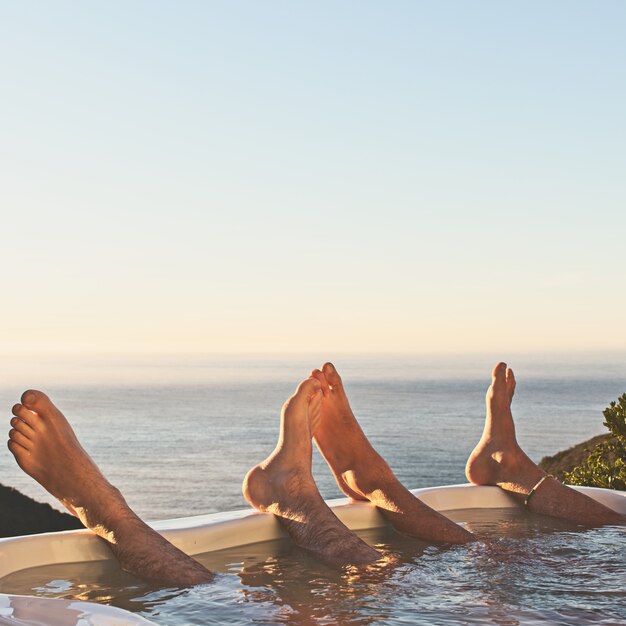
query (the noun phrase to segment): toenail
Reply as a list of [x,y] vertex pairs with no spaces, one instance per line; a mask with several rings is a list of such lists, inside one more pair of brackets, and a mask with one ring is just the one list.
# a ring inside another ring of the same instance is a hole
[[22,399],[25,404],[34,404],[36,400],[36,395],[33,393],[29,392],[24,395],[23,399]]

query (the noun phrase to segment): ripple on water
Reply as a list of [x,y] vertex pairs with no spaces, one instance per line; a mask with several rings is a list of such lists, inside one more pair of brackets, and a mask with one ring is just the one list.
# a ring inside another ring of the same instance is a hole
[[189,589],[155,589],[120,571],[113,564],[69,565],[61,573],[58,566],[20,572],[0,581],[0,591],[97,601],[137,612],[160,624],[171,626],[221,624],[349,625],[354,626],[416,624],[421,625],[474,624],[520,625],[549,624],[626,624],[626,587],[625,532],[623,527],[584,529],[552,519],[512,510],[459,511],[449,515],[480,536],[480,541],[464,546],[436,547],[382,528],[362,533],[363,538],[383,553],[382,561],[367,568],[345,567],[338,571],[317,562],[314,558],[285,541],[257,544],[200,556],[201,561],[220,573],[212,584]]

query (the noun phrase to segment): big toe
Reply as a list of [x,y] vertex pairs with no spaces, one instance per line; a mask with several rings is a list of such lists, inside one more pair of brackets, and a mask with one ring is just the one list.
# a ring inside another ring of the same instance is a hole
[[328,362],[323,365],[322,370],[326,379],[330,385],[334,388],[340,388],[342,384],[341,378],[333,364]]
[[321,390],[322,385],[320,381],[316,378],[308,378],[300,383],[297,388],[294,398],[306,400],[308,402],[314,394]]
[[292,396],[287,399],[282,408],[283,414],[304,413],[308,411],[309,404],[312,397],[316,392],[320,390],[321,386],[320,382],[314,378],[310,378],[301,382]]
[[494,368],[492,372],[492,384],[494,389],[498,389],[506,385],[506,381],[507,365],[503,362],[499,362]]
[[47,417],[60,414],[59,410],[55,406],[46,394],[40,391],[34,390],[26,390],[21,397],[21,402],[23,406],[43,417]]
[[311,378],[318,380],[321,386],[321,389],[324,395],[328,395],[329,391],[329,384],[323,372],[319,369],[314,369],[311,373]]

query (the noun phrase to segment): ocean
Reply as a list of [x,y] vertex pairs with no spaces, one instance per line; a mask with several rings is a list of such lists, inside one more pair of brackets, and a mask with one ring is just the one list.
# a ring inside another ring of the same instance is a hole
[[[143,519],[154,520],[245,508],[240,487],[245,471],[271,453],[277,438],[280,407],[300,380],[323,362],[324,355],[276,356],[155,355],[145,356],[5,356],[0,365],[0,402],[9,432],[10,409],[25,388],[38,388],[47,392],[72,423],[81,442],[112,483],[120,488],[129,503]],[[331,355],[341,374],[354,410],[368,437],[408,488],[463,483],[465,459],[481,435],[484,416],[484,396],[496,358],[492,355],[397,356]],[[515,371],[518,383],[513,409],[520,445],[535,461],[606,431],[601,411],[626,390],[626,353],[574,355],[509,356],[508,363]],[[7,449],[0,453],[0,483],[12,486],[37,499],[57,504],[44,490],[20,470]],[[320,455],[314,451],[314,474],[324,498],[341,496]]]

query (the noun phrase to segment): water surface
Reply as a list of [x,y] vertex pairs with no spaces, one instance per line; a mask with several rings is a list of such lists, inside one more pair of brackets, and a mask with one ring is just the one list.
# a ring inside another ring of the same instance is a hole
[[383,554],[382,562],[367,568],[346,567],[338,570],[325,566],[284,540],[229,549],[198,557],[206,566],[219,573],[214,583],[185,590],[154,588],[120,571],[114,563],[56,565],[19,572],[0,581],[0,592],[96,601],[137,612],[163,626],[198,626],[212,624],[282,624],[296,626],[342,624],[357,626],[415,624],[426,626],[461,624],[533,625],[537,623],[579,625],[626,623],[626,539],[624,528],[610,527],[592,530],[514,509],[482,511],[470,510],[447,513],[481,537],[477,542],[465,546],[445,547],[431,545],[400,535],[388,528],[367,531],[359,534]]

